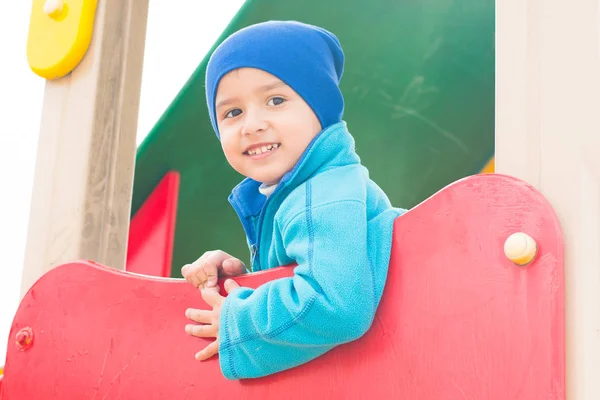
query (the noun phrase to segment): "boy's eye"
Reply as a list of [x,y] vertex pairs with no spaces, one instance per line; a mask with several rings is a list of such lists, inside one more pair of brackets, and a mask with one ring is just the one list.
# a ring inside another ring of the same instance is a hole
[[276,106],[281,104],[286,101],[284,98],[280,97],[273,97],[268,101],[268,105],[272,106]]
[[225,114],[225,118],[232,118],[237,116],[241,114],[241,110],[239,109],[233,109],[231,110]]

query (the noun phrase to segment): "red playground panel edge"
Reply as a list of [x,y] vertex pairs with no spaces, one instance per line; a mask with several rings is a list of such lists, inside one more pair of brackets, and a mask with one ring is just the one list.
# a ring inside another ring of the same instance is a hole
[[132,218],[130,226],[126,267],[126,271],[146,275],[165,277],[170,277],[173,251],[178,199],[180,176],[177,171],[168,171],[141,207]]
[[[198,291],[182,280],[134,275],[85,261],[71,262],[55,268],[39,279],[22,300],[12,324],[3,384],[0,394],[2,400],[55,398],[118,399],[260,399],[273,398],[388,399],[450,400],[477,399],[500,400],[565,399],[564,273],[563,240],[557,217],[545,198],[530,185],[511,177],[496,174],[471,176],[449,185],[395,221],[392,255],[384,294],[371,329],[359,340],[339,346],[316,360],[264,378],[230,381],[222,377],[217,356],[205,362],[195,361],[194,354],[210,342],[184,333],[186,307],[207,308]],[[535,260],[524,267],[509,261],[502,250],[507,236],[522,231],[536,240],[538,251]],[[283,267],[235,278],[243,286],[255,287],[275,279],[285,279],[293,274],[293,267]]]

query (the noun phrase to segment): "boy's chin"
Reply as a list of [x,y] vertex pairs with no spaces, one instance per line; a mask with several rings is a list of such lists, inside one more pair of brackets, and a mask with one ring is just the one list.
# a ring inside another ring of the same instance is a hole
[[257,174],[249,177],[253,179],[254,180],[268,185],[272,185],[278,183],[283,175],[283,174]]

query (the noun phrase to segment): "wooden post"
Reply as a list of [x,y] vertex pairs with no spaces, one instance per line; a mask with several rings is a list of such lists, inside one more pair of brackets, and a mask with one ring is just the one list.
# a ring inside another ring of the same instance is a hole
[[496,172],[515,176],[532,184],[543,193],[553,206],[561,222],[565,241],[567,388],[566,399],[600,399],[600,256],[600,29],[600,0],[577,0],[570,2],[562,0],[503,0],[497,2],[497,56]]
[[72,73],[63,78],[46,83],[33,191],[21,292],[21,297],[41,275],[57,264],[76,259],[88,259],[120,269],[124,269],[126,256],[135,156],[137,122],[148,9],[148,0],[103,0],[98,2],[92,41],[85,57]]

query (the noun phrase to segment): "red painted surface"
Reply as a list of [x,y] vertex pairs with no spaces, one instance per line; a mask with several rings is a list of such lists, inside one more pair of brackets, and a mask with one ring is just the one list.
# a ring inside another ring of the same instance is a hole
[[[22,300],[12,326],[4,380],[4,400],[54,398],[119,399],[241,399],[339,399],[352,398],[441,400],[485,399],[500,400],[565,399],[563,246],[560,228],[553,210],[539,193],[521,181],[497,174],[468,178],[451,185],[396,220],[388,281],[374,324],[367,334],[357,341],[336,348],[320,358],[291,370],[255,380],[227,381],[221,375],[216,357],[206,362],[194,361],[194,354],[210,341],[185,335],[186,307],[206,307],[197,291],[181,280],[135,276],[83,262],[59,266],[42,277]],[[524,268],[512,264],[503,254],[504,239],[519,230],[535,238],[540,249],[533,263]],[[290,275],[292,268],[286,267],[237,278],[241,285],[256,287],[265,281]],[[14,344],[15,333],[29,325],[35,335],[31,348],[19,352]]]
[[136,213],[131,221],[129,234],[126,270],[135,273],[163,277],[170,277],[174,240],[180,177],[178,172],[170,171],[163,178],[142,206]]
[[15,336],[15,344],[19,350],[24,351],[28,349],[32,345],[33,341],[33,330],[29,327],[25,327],[18,331]]

